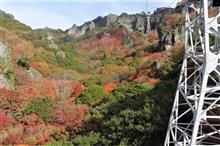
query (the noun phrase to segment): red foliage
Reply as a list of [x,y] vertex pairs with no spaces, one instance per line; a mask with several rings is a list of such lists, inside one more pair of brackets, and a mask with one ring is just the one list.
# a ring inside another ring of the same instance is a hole
[[[92,51],[96,51],[101,50],[105,51],[108,54],[110,54],[114,52],[114,51],[118,51],[127,49],[125,46],[125,41],[127,37],[128,33],[125,29],[116,27],[111,29],[107,32],[98,34],[97,37],[94,37],[90,39],[83,41],[79,44],[79,48],[80,48],[83,50],[90,50],[91,52],[91,46],[93,47]],[[97,55],[97,54],[98,53],[94,54]],[[99,56],[100,55],[96,56],[99,57]]]
[[14,98],[18,98],[19,97],[19,93],[14,92],[5,88],[0,88],[0,97]]
[[80,95],[84,88],[83,85],[80,84],[73,81],[65,80],[57,80],[39,79],[33,79],[28,82],[23,82],[23,84],[19,86],[18,85],[18,89],[22,94],[23,92],[23,96],[27,98],[46,97],[50,97],[51,99],[55,99],[58,97],[75,97]]
[[53,121],[52,119],[52,124],[59,126],[61,126],[68,130],[76,132],[81,128],[83,120],[85,119],[85,114],[88,109],[89,108],[85,105],[77,105],[69,100],[63,100],[54,107],[56,107],[54,112],[52,113]]
[[11,119],[6,115],[0,114],[0,130],[6,127],[11,121]]
[[9,134],[5,140],[5,143],[10,144],[15,144],[16,142],[16,135],[10,134]]
[[115,83],[110,83],[105,85],[104,86],[104,91],[105,95],[109,95],[113,90],[117,88],[118,85]]
[[25,125],[30,125],[35,126],[33,125],[43,124],[44,122],[42,119],[35,114],[31,114],[29,115],[25,115],[21,120],[20,118],[19,122]]

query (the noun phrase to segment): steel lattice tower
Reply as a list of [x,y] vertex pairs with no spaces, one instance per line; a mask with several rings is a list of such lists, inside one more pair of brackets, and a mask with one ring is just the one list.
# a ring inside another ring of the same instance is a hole
[[146,34],[150,34],[149,33],[151,30],[150,22],[150,18],[151,16],[149,11],[147,14],[147,21]]
[[172,110],[164,145],[167,146],[181,146],[204,145],[220,145],[220,43],[219,18],[220,14],[217,7],[212,7],[212,0],[188,0],[185,4],[185,53],[182,67]]

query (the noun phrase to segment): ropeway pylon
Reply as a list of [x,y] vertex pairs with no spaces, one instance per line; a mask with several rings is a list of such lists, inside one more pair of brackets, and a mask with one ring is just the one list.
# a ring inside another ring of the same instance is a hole
[[182,67],[178,84],[171,115],[168,127],[164,146],[184,146],[207,145],[216,145],[220,146],[220,24],[219,11],[217,7],[212,7],[212,0],[187,0],[185,3],[185,53]]
[[146,34],[148,35],[151,31],[150,20],[151,16],[150,12],[147,12],[147,21]]

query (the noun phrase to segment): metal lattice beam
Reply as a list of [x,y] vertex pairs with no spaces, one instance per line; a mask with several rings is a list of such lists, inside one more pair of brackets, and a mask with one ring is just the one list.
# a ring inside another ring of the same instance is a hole
[[[185,4],[185,54],[183,63],[178,84],[175,98],[164,145],[167,146],[180,146],[203,145],[220,145],[220,43],[220,25],[218,22],[220,14],[217,8],[211,7],[213,0],[188,0]],[[209,12],[213,12],[212,16],[209,16]]]

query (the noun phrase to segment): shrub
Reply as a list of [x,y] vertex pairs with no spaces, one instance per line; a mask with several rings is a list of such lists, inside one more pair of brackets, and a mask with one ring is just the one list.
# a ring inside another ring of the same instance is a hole
[[6,75],[7,79],[11,80],[14,79],[14,72],[12,70],[8,70],[5,75]]
[[43,120],[47,122],[50,121],[52,116],[51,117],[52,110],[53,112],[53,108],[52,101],[49,99],[51,98],[45,97],[47,98],[37,99],[33,99],[28,103],[26,108],[25,113],[28,114],[34,113],[41,117]]
[[87,136],[82,136],[80,135],[75,138],[74,137],[73,143],[77,145],[78,146],[91,146],[97,143],[98,141],[99,138],[100,140],[100,134],[98,133],[92,133],[92,132]]
[[99,100],[104,96],[104,90],[102,86],[98,85],[97,84],[93,82],[88,82],[90,83],[86,83],[86,87],[84,91],[83,91],[81,95],[78,99],[79,102],[84,104],[88,104],[90,105],[95,103]]
[[28,70],[30,69],[30,59],[26,57],[24,57],[23,56],[17,60],[17,64],[23,67]]
[[153,86],[149,84],[145,83],[141,84],[123,84],[121,85],[112,92],[110,96],[110,101],[108,102],[114,102],[118,101],[123,100],[126,98],[133,97],[133,96],[137,96],[144,93],[145,92],[153,88]]
[[136,70],[134,67],[126,66],[122,66],[111,64],[107,64],[109,65],[105,65],[101,71],[100,78],[100,79],[103,85],[104,84],[105,84],[113,82],[118,83],[122,81],[122,80],[126,80],[130,77],[135,74]]
[[91,128],[90,132],[86,133],[81,136],[77,136],[73,141],[74,144],[79,145],[88,145],[86,146],[95,145],[151,145],[148,140],[153,133],[156,128],[158,120],[160,121],[157,111],[157,107],[155,106],[153,101],[151,97],[146,94],[154,87],[152,85],[144,83],[145,84],[125,84],[121,85],[111,93],[110,98],[106,102],[92,110],[89,114],[90,118],[89,125],[87,125]]
[[49,142],[44,146],[72,146],[74,145],[70,142],[66,140],[63,140],[59,141],[55,141]]

